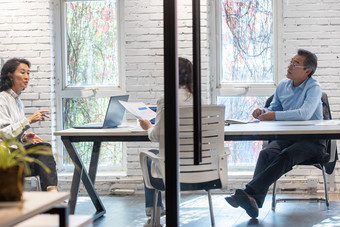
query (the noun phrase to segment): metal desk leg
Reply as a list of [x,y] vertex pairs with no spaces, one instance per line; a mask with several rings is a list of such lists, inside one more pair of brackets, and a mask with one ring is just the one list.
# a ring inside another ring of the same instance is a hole
[[93,145],[93,147],[92,151],[90,164],[89,169],[89,174],[90,178],[92,181],[93,185],[95,185],[95,181],[98,165],[99,156],[100,152],[101,142],[99,141],[95,141]]
[[[91,159],[89,169],[89,176],[93,185],[95,185],[95,182],[98,165],[100,150],[101,145],[101,141],[94,141],[91,157]],[[99,215],[101,210],[105,210],[101,201],[96,198],[98,197],[91,197],[91,199],[93,203],[97,210],[97,214]],[[102,215],[98,216],[99,217]]]
[[[97,211],[94,215],[94,220],[100,217],[106,213],[106,211],[100,199],[88,174],[85,167],[77,153],[73,145],[68,137],[62,137],[62,140],[70,157],[75,165],[75,171],[77,171],[79,175],[75,175],[74,178],[77,182],[80,176],[87,192],[91,199]],[[79,184],[80,183],[76,182],[74,183],[73,192],[71,189],[71,195],[72,201],[76,203],[79,189]],[[78,190],[75,189],[78,184]],[[74,211],[75,205],[74,203],[73,211]]]
[[68,204],[70,208],[70,214],[74,214],[77,200],[80,186],[80,181],[81,177],[80,173],[83,171],[80,171],[75,168],[74,170],[71,187],[71,192],[69,202]]

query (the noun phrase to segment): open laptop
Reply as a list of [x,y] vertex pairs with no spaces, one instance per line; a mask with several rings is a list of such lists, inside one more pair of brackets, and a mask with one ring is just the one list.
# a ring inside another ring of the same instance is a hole
[[105,117],[104,122],[98,123],[90,123],[83,125],[77,126],[73,126],[73,128],[89,128],[93,129],[108,128],[113,128],[119,126],[122,122],[124,116],[125,110],[125,109],[119,102],[119,100],[124,101],[128,101],[129,95],[123,95],[119,96],[111,96],[110,99],[106,113]]

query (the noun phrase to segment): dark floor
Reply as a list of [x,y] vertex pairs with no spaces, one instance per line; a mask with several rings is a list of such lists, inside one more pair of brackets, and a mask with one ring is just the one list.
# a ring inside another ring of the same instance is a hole
[[[233,208],[226,203],[224,199],[225,195],[219,194],[213,194],[213,204],[216,227],[240,226],[257,226],[270,227],[274,226],[295,227],[313,226],[314,227],[327,227],[340,226],[340,203],[339,195],[335,194],[331,194],[330,210],[328,211],[324,202],[286,202],[278,203],[275,212],[271,210],[271,195],[268,195],[264,206],[260,211],[259,219],[250,219],[242,208]],[[103,196],[101,197],[107,212],[106,215],[94,222],[94,227],[142,227],[147,220],[144,209],[144,195],[130,195],[128,196]],[[180,226],[187,227],[210,227],[210,220],[207,196],[201,193],[187,194],[182,195],[180,207]],[[94,213],[94,208],[88,197],[80,197],[77,204],[76,213],[81,214],[89,214]],[[165,216],[160,222],[165,223]]]

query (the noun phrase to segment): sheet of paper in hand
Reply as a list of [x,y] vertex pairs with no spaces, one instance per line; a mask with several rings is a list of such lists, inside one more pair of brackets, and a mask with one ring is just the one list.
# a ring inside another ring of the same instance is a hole
[[125,108],[127,110],[137,118],[137,119],[142,120],[150,120],[156,117],[156,112],[152,110],[142,102],[131,102],[119,101]]

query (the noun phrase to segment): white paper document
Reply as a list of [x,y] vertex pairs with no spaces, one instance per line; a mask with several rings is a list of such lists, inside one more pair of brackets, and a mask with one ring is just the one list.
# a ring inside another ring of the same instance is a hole
[[155,112],[148,107],[142,102],[127,102],[119,100],[119,101],[126,109],[128,111],[136,117],[137,119],[142,120],[150,120],[156,117],[156,112]]

